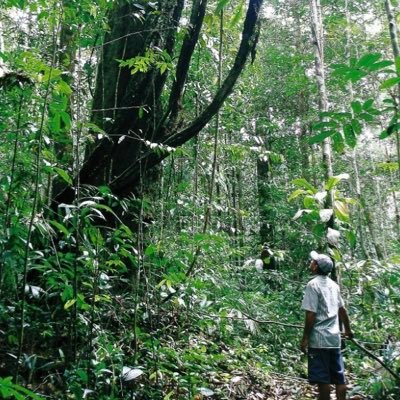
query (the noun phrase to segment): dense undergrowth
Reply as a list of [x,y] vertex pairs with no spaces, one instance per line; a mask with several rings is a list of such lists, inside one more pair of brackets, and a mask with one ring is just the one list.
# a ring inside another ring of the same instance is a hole
[[[57,233],[42,219],[36,229],[37,249],[32,251],[30,277],[26,290],[26,302],[24,336],[18,383],[47,398],[100,399],[134,398],[139,399],[186,399],[190,398],[247,399],[267,398],[274,385],[274,373],[282,374],[287,380],[306,377],[306,362],[298,347],[303,316],[300,306],[304,286],[308,279],[307,260],[298,260],[295,265],[288,255],[283,254],[277,271],[257,272],[249,258],[250,248],[232,248],[230,237],[224,232],[191,236],[186,232],[159,240],[155,236],[146,246],[141,257],[139,240],[126,225],[111,229],[95,228],[86,217],[80,238],[78,258],[74,249],[76,240],[66,225],[51,224],[59,229]],[[399,304],[400,300],[398,260],[394,258],[385,262],[348,260],[339,264],[344,295],[357,339],[397,371],[400,367],[398,325]],[[6,377],[15,372],[19,345],[21,301],[14,301],[21,275],[10,266],[19,264],[15,258],[3,259],[8,270],[2,283],[1,336],[1,376]],[[399,393],[393,380],[387,372],[350,343],[345,350],[346,364],[354,391],[370,398],[395,399]],[[3,398],[22,388],[3,379],[1,383]],[[191,277],[184,275],[192,261],[196,245],[202,249]],[[300,398],[294,382],[288,398]],[[76,274],[78,295],[74,298],[74,274]],[[51,245],[56,239],[60,250],[56,252]],[[89,207],[84,213],[91,216]]]

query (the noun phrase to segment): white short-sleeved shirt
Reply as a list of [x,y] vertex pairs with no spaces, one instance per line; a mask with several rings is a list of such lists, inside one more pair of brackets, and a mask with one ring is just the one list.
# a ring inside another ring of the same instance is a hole
[[318,275],[307,284],[302,304],[302,309],[316,313],[316,320],[310,335],[309,344],[309,348],[340,348],[340,332],[338,314],[338,309],[344,305],[341,295],[339,287],[333,280],[326,276]]

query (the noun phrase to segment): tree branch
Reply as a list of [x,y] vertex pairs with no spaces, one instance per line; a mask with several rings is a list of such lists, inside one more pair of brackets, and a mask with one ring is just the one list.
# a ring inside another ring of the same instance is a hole
[[[246,16],[242,33],[242,39],[233,65],[229,73],[212,101],[199,117],[194,120],[191,124],[181,131],[174,134],[162,141],[163,144],[174,147],[182,145],[190,139],[197,135],[218,111],[221,107],[223,103],[232,91],[235,84],[244,67],[249,54],[253,48],[256,32],[256,28],[260,10],[263,0],[250,0]],[[147,151],[143,155],[112,181],[110,186],[114,193],[121,195],[127,195],[132,191],[132,187],[138,182],[140,171],[151,168],[161,162],[169,154],[157,154],[152,151]],[[164,131],[159,137],[165,137],[167,133]]]
[[354,345],[365,352],[368,356],[376,361],[385,369],[395,378],[397,382],[400,382],[400,375],[395,372],[387,365],[375,355],[367,349],[360,344],[353,338],[354,339],[349,339]]
[[169,128],[173,126],[176,120],[181,104],[180,105],[183,91],[190,65],[191,60],[194,52],[203,23],[206,10],[207,0],[196,0],[193,5],[189,25],[189,29],[183,42],[176,70],[175,79],[170,93],[168,110],[160,125],[164,123],[168,115],[170,115]]

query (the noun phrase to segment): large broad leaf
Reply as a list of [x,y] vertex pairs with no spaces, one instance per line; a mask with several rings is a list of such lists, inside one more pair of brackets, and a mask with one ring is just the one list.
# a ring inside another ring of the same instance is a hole
[[352,127],[354,132],[356,135],[361,134],[362,130],[362,127],[359,121],[355,119],[352,119],[351,122]]
[[63,225],[57,221],[55,220],[51,220],[48,222],[52,225],[67,236],[71,235],[70,234],[69,230]]
[[374,99],[370,99],[366,100],[363,104],[362,107],[364,110],[368,110],[373,105]]
[[345,173],[339,175],[330,177],[325,185],[325,189],[329,191],[330,190],[331,190],[342,180],[350,179],[349,178],[349,174]]
[[369,53],[367,54],[366,54],[359,59],[357,63],[357,67],[367,67],[371,66],[377,62],[381,57],[381,54],[377,53]]
[[122,380],[123,381],[127,382],[133,380],[137,378],[141,375],[143,374],[143,370],[137,368],[127,367],[129,366],[124,366],[123,368],[120,376]]
[[321,221],[326,223],[327,222],[329,221],[333,214],[333,210],[331,209],[323,209],[319,211]]
[[335,134],[337,132],[333,130],[327,130],[329,131],[324,131],[316,135],[309,138],[309,144],[314,144],[322,142],[327,138]]
[[356,237],[355,233],[352,231],[346,231],[345,234],[345,236],[349,243],[351,247],[352,248],[354,249],[356,245],[357,240]]
[[231,0],[219,0],[216,8],[215,13],[218,14],[225,8],[230,1]]
[[362,112],[362,106],[360,102],[358,101],[353,101],[351,104],[352,109],[355,114],[358,114]]
[[337,123],[334,121],[323,121],[313,124],[312,129],[315,130],[321,130],[327,128],[335,128],[337,127]]
[[357,142],[356,136],[355,136],[352,125],[351,124],[347,124],[343,126],[343,131],[345,139],[347,145],[353,148],[356,146]]
[[314,196],[314,197],[318,202],[322,204],[325,200],[327,196],[327,191],[321,191],[317,193]]
[[313,193],[317,193],[318,190],[305,179],[303,178],[299,178],[292,180],[291,183],[299,187],[309,190]]
[[349,222],[350,218],[349,217],[349,209],[347,204],[341,201],[337,200],[334,202],[335,210],[335,214],[337,218],[341,221],[345,222]]
[[[393,62],[389,60],[384,60],[375,63],[367,67],[367,68],[370,72],[377,71],[390,66],[393,65]],[[390,72],[394,72],[396,71],[392,71]]]
[[380,84],[380,89],[386,89],[390,88],[395,85],[400,83],[400,77],[392,77],[394,78],[390,78],[382,82],[381,86]]
[[307,193],[304,189],[298,189],[296,190],[289,196],[288,201],[289,202],[295,199],[296,198],[300,195]]
[[342,257],[341,254],[337,248],[331,248],[330,251],[332,258],[337,262],[341,261]]
[[359,118],[360,118],[365,121],[368,122],[372,122],[376,119],[370,114],[364,112],[359,114]]
[[312,229],[313,234],[319,239],[322,239],[324,236],[326,228],[325,224],[316,224]]
[[60,168],[56,167],[54,167],[53,170],[65,181],[70,185],[72,185],[73,182],[72,179],[67,172]]
[[381,132],[380,136],[378,137],[381,139],[385,139],[385,138],[390,136],[392,133],[398,131],[400,128],[400,123],[396,123],[389,125],[388,128]]
[[338,247],[339,243],[340,236],[341,236],[339,231],[336,230],[331,228],[328,228],[328,231],[326,237],[329,244],[333,246]]
[[64,305],[64,310],[66,310],[73,306],[76,302],[77,300],[75,299],[71,299],[67,301]]
[[344,150],[345,145],[343,137],[340,132],[336,132],[332,137],[333,147],[334,150],[339,153],[342,153]]
[[298,210],[292,219],[292,220],[296,220],[302,216],[304,214],[309,214],[313,211],[311,210],[307,210],[301,209],[299,210]]
[[307,209],[312,209],[316,207],[316,202],[314,197],[309,196],[305,196],[303,200],[304,207]]

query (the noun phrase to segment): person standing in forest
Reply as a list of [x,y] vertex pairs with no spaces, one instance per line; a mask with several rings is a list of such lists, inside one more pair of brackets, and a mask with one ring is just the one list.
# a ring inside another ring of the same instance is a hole
[[303,338],[301,342],[301,350],[308,355],[308,377],[310,384],[318,384],[319,400],[330,400],[330,384],[335,384],[337,400],[346,400],[346,387],[344,371],[344,365],[341,350],[341,339],[339,318],[343,325],[346,337],[353,338],[349,320],[340,292],[339,286],[333,280],[328,277],[333,268],[333,262],[329,256],[312,251],[311,254],[310,271],[315,277],[307,284],[301,308],[306,312]]

